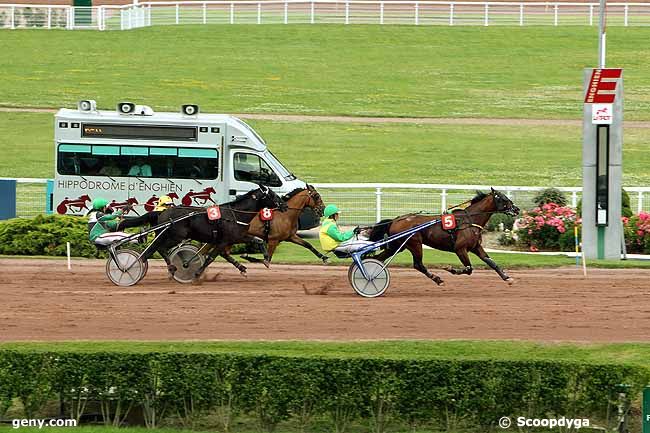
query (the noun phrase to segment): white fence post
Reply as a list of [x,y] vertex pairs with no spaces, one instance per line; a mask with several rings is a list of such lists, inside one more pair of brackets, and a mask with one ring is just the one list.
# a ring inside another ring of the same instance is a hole
[[257,6],[257,24],[261,24],[261,3],[258,3]]
[[147,8],[147,25],[150,26],[151,26],[151,14],[152,6],[150,3]]
[[638,195],[637,210],[637,214],[641,213],[643,209],[643,192],[639,190]]
[[345,5],[345,24],[349,24],[349,2],[350,1],[346,0]]
[[383,25],[384,23],[384,4],[382,1],[380,4],[380,24]]
[[52,8],[49,6],[48,5],[47,12],[47,22],[46,27],[47,29],[51,29],[51,16]]
[[628,19],[629,5],[627,4],[625,4],[624,9],[624,26],[627,27],[628,25]]
[[523,26],[524,22],[524,6],[523,4],[524,3],[520,4],[519,13],[519,25],[522,26]]
[[97,10],[97,22],[98,30],[102,31],[104,30],[103,25],[103,12],[104,8],[103,6],[99,6],[96,10]]
[[577,196],[577,191],[572,191],[571,197],[572,203],[572,208],[577,208],[577,201],[578,203]]
[[179,13],[180,5],[177,3],[175,7],[175,24],[178,25],[179,23]]
[[230,24],[234,24],[234,3],[231,3],[230,6]]
[[554,26],[557,26],[558,24],[558,4],[555,4],[554,7]]
[[69,30],[73,30],[74,28],[75,12],[75,8],[74,7],[71,7],[67,10],[69,11],[68,16],[68,28]]
[[593,26],[593,12],[594,8],[593,5],[590,5],[589,10],[589,25],[592,26]]
[[452,26],[454,25],[454,3],[450,3],[450,10],[449,21],[449,25]]
[[288,2],[285,2],[284,5],[284,24],[288,24]]
[[313,0],[311,3],[310,19],[310,23],[313,24],[314,24],[315,20],[315,4]]
[[441,192],[441,213],[445,212],[447,209],[447,189],[442,189]]
[[15,6],[11,6],[10,19],[10,27],[11,29],[15,29]]
[[488,14],[489,8],[488,3],[485,3],[484,16],[484,26],[488,26],[489,25],[489,21]]
[[202,12],[203,24],[207,24],[207,4],[205,3],[203,3],[202,8]]
[[376,222],[382,221],[381,220],[381,201],[382,189],[379,187],[377,187],[375,192],[376,196]]
[[419,25],[419,4],[417,1],[415,4],[415,24],[416,26]]

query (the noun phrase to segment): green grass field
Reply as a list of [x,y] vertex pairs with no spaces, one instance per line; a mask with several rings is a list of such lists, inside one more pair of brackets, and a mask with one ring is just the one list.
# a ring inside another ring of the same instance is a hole
[[263,354],[296,357],[326,357],[330,358],[365,357],[389,359],[453,359],[476,360],[543,360],[627,364],[648,366],[650,357],[650,343],[586,344],[558,343],[540,343],[515,341],[410,341],[366,341],[344,342],[304,341],[193,342],[140,342],[118,341],[37,342],[18,342],[0,343],[0,349],[27,350],[64,350],[89,352],[106,351],[124,351],[145,353],[154,351],[236,353],[255,355]]
[[[254,120],[249,122],[263,136],[274,153],[300,178],[310,182],[384,182],[554,186],[581,186],[581,131],[574,127],[504,126],[466,125],[347,124],[313,122],[299,123]],[[53,115],[45,113],[0,113],[0,151],[4,157],[0,159],[0,176],[53,178],[54,174]],[[646,149],[650,136],[650,129],[626,128],[625,135],[623,184],[629,186],[645,186],[650,184],[650,152]]]
[[[113,108],[119,100],[132,100],[159,109],[177,110],[181,103],[196,102],[206,112],[257,112],[383,116],[580,118],[582,69],[596,65],[597,40],[595,27],[450,27],[307,25],[203,26],[156,27],[125,32],[79,32],[38,30],[5,32],[0,40],[0,52],[11,53],[0,58],[0,78],[3,84],[0,106],[72,107],[79,99],[95,98],[103,108]],[[650,56],[650,29],[611,27],[608,32],[608,65],[625,68],[626,119],[648,119],[650,76],[645,72]]]

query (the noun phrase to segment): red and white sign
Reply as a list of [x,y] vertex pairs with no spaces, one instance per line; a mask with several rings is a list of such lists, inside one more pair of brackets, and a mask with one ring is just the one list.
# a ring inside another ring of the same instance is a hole
[[209,221],[210,220],[218,220],[221,218],[221,214],[220,209],[218,205],[214,206],[212,206],[207,208],[207,213]]
[[592,104],[592,124],[612,124],[613,118],[613,104]]
[[445,230],[452,230],[456,228],[456,220],[454,215],[452,214],[444,214],[446,215],[442,215],[441,219],[442,223],[442,228]]
[[262,221],[269,221],[273,219],[273,210],[268,208],[264,208],[260,210],[259,214]]
[[584,101],[585,103],[608,104],[614,104],[616,87],[622,74],[622,69],[619,68],[615,69],[594,69],[588,86]]

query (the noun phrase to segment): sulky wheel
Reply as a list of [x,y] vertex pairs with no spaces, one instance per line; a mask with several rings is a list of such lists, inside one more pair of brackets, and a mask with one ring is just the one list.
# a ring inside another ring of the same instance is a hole
[[139,259],[139,254],[135,251],[127,249],[122,249],[115,252],[115,260],[109,256],[106,265],[106,273],[109,279],[116,285],[126,287],[134,285],[143,278],[147,271],[148,265],[146,260]]
[[176,270],[173,276],[174,280],[180,283],[191,283],[194,278],[196,273],[203,265],[205,261],[205,257],[201,254],[199,254],[199,249],[193,245],[187,244],[176,248],[169,254],[169,261],[171,265],[175,266]]
[[350,266],[348,274],[349,281],[356,293],[363,297],[372,298],[383,295],[390,283],[390,274],[388,269],[381,260],[369,258],[361,260],[369,279],[365,278],[360,268],[354,263]]

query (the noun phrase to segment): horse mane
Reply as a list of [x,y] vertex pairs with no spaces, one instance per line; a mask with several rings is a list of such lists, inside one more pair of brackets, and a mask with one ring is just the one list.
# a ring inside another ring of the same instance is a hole
[[474,204],[482,200],[489,195],[485,193],[477,190],[476,193],[475,197],[471,199],[471,204]]
[[287,201],[292,198],[292,197],[305,190],[305,188],[301,188],[299,187],[297,188],[296,188],[282,197],[283,202],[284,201]]

